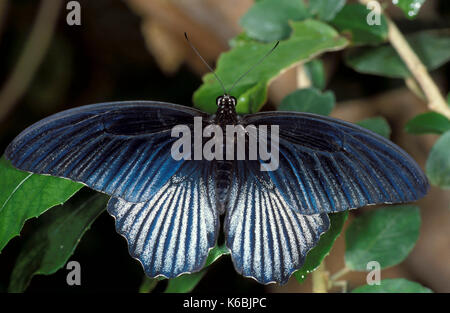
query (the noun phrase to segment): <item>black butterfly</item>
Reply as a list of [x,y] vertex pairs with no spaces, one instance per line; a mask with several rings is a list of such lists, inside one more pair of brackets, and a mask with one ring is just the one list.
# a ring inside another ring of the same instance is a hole
[[[79,107],[55,114],[32,125],[15,138],[6,150],[6,157],[19,169],[35,173],[65,177],[112,196],[108,204],[108,212],[116,218],[116,230],[127,239],[130,254],[141,262],[147,275],[172,278],[184,273],[199,271],[205,263],[209,250],[215,246],[219,229],[219,214],[226,212],[224,228],[227,246],[237,271],[262,283],[278,282],[285,283],[293,272],[301,267],[308,251],[316,245],[321,234],[329,228],[328,214],[380,203],[401,203],[417,200],[426,194],[428,187],[427,179],[415,161],[404,151],[388,140],[364,128],[336,119],[312,114],[289,112],[267,112],[238,116],[235,111],[236,99],[225,94],[217,99],[218,110],[214,116],[195,109],[175,104],[148,101],[103,103]],[[209,125],[237,125],[248,126],[275,125],[279,126],[279,167],[272,171],[261,171],[262,160],[175,160],[171,154],[171,147],[178,138],[171,136],[172,128],[181,124],[193,130],[195,117],[202,117],[202,130]]]

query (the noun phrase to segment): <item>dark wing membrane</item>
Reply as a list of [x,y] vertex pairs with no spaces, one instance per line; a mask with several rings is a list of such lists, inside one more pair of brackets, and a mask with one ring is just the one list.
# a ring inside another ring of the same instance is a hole
[[170,154],[172,144],[177,138],[171,138],[171,130],[173,126],[183,124],[192,127],[194,116],[206,117],[205,113],[188,107],[166,103],[140,101],[142,102],[121,102],[105,103],[83,106],[58,113],[42,120],[29,127],[13,140],[4,153],[16,168],[31,172],[68,178],[83,183],[92,188],[131,202],[145,201],[162,187],[179,168],[183,162],[174,160]]
[[283,284],[287,282],[292,273],[303,265],[307,252],[316,245],[320,237],[329,227],[329,221],[327,213],[308,215],[303,215],[289,205],[273,184],[268,184],[268,177],[254,175],[259,169],[259,161],[236,161],[234,179],[230,193],[225,222],[226,245],[231,251],[232,260],[237,271],[246,277],[251,277],[264,284],[275,282]]
[[279,125],[279,168],[265,176],[260,173],[255,174],[269,179],[276,187],[289,205],[304,214],[311,214],[337,212],[370,204],[389,203],[402,203],[416,200],[425,195],[428,189],[428,182],[422,170],[408,154],[387,139],[359,126],[332,118],[306,113],[284,112],[269,112],[243,116],[242,121],[243,125]]
[[161,276],[172,278],[182,274],[198,271],[204,266],[209,250],[214,247],[218,232],[218,214],[215,207],[216,201],[215,197],[214,182],[211,174],[212,162],[204,161],[192,161],[184,163],[177,172],[161,189],[145,202],[137,203],[132,203],[113,197],[108,204],[108,210],[116,219],[116,230],[127,239],[130,255],[141,262],[147,275],[151,277]]

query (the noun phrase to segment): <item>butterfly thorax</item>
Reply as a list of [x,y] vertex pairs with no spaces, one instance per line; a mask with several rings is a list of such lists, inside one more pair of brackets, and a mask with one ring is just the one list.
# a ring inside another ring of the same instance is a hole
[[[225,204],[227,200],[230,187],[232,182],[231,180],[233,169],[233,162],[229,160],[221,160],[215,162],[216,193],[218,202],[217,207],[220,213],[224,213]],[[235,108],[237,102],[235,98],[226,94],[216,99],[217,109],[216,113],[213,117],[213,123],[221,126],[225,134],[226,125],[236,125],[238,122],[238,117]]]
[[223,129],[227,125],[233,125],[237,124],[238,120],[235,108],[237,102],[235,97],[227,95],[217,97],[216,103],[218,107],[214,119],[214,123],[219,124]]

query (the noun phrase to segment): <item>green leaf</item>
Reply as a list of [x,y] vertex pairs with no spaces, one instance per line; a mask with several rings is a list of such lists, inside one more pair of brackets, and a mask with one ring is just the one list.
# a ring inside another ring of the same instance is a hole
[[185,274],[175,278],[169,280],[165,293],[186,293],[192,291],[195,287],[201,280],[206,273],[207,267],[217,260],[223,255],[226,255],[230,253],[228,249],[225,244],[219,246],[217,245],[212,249],[210,251],[207,258],[204,268],[199,272],[189,274]]
[[333,109],[335,104],[335,99],[334,94],[330,91],[322,93],[318,90],[314,88],[309,88],[305,89],[300,89],[293,92],[285,97],[282,101],[278,109],[280,111],[293,111],[313,113],[318,114],[325,115],[329,115]]
[[299,283],[302,283],[306,279],[306,275],[317,269],[317,267],[321,264],[323,260],[329,253],[335,241],[342,231],[344,223],[347,219],[348,215],[348,211],[336,213],[332,214],[329,214],[330,222],[330,229],[320,237],[318,244],[314,248],[310,250],[303,265],[299,270],[294,273],[294,276]]
[[[362,48],[350,50],[350,52],[346,54],[345,59],[346,64],[355,70],[362,73],[384,76],[394,78],[406,78],[412,75],[400,57],[391,45],[385,45],[384,46],[373,48]],[[446,63],[450,60],[450,29],[445,30],[425,31],[405,36],[411,47],[429,71],[436,69]]]
[[13,167],[9,161],[2,157],[0,161],[0,252],[11,239],[19,234],[26,220],[38,216],[50,208],[63,203],[84,186],[69,180],[50,176],[38,175],[20,171]]
[[314,59],[304,65],[304,69],[305,69],[307,75],[311,81],[313,87],[322,90],[325,88],[325,83],[326,78],[323,63],[320,59]]
[[348,35],[351,39],[352,45],[359,45],[368,44],[373,45],[384,42],[387,38],[388,30],[387,23],[385,17],[381,13],[380,20],[380,25],[369,25],[367,22],[367,16],[371,11],[363,5],[355,3],[357,4],[347,4],[342,9],[330,23],[336,27],[340,32]]
[[157,278],[151,278],[147,276],[144,276],[144,277],[139,288],[139,293],[150,293],[156,286],[161,279]]
[[309,14],[302,1],[298,0],[264,0],[256,2],[241,19],[240,24],[243,28],[249,37],[256,39],[260,41],[269,42],[284,39],[290,36],[291,30],[289,24],[289,20],[297,21],[306,19]]
[[426,173],[431,183],[432,184],[444,189],[450,189],[450,131],[447,131],[439,138],[433,147],[428,157],[426,164]]
[[428,112],[416,116],[410,120],[408,122],[405,127],[406,131],[412,134],[426,134],[431,133],[438,134],[442,134],[450,129],[450,120],[444,116],[438,113],[434,112]]
[[242,44],[253,43],[257,42],[257,41],[251,38],[244,32],[241,33],[229,40],[229,46],[232,48],[242,45]]
[[228,248],[227,248],[225,244],[221,245],[217,245],[212,249],[211,249],[209,253],[204,267],[206,267],[210,265],[218,259],[223,255],[231,254],[230,253],[230,252]]
[[105,210],[108,199],[107,195],[97,194],[87,199],[77,199],[76,203],[69,202],[46,213],[38,219],[44,221],[36,232],[26,240],[20,253],[11,275],[10,284],[8,290],[10,292],[23,292],[26,288],[34,275],[49,275],[54,273],[65,265],[68,260],[73,253],[83,235],[89,228],[96,218]]
[[432,290],[428,289],[429,288],[424,287],[418,283],[414,282],[401,278],[395,279],[385,279],[380,281],[380,285],[364,285],[356,288],[351,291],[353,293],[432,293]]
[[192,291],[195,287],[201,280],[206,273],[205,268],[199,272],[194,273],[190,274],[185,274],[175,278],[169,280],[165,293],[187,293]]
[[425,0],[392,0],[392,3],[398,7],[404,12],[405,16],[409,18],[410,19],[414,19],[417,15]]
[[374,132],[386,138],[389,138],[391,133],[391,129],[388,123],[384,117],[380,116],[376,117],[365,119],[356,123],[357,124]]
[[366,271],[367,263],[371,261],[377,261],[383,269],[400,263],[406,258],[413,248],[419,236],[420,220],[419,207],[410,205],[400,205],[380,208],[372,211],[366,212],[362,215],[354,220],[346,231],[346,243],[345,262],[347,267],[353,270]]
[[325,21],[329,21],[333,19],[336,15],[344,6],[346,2],[346,0],[313,0],[315,1],[310,1],[310,8],[309,6],[310,11],[313,15],[317,15],[318,18]]
[[[339,36],[333,28],[321,22],[313,20],[308,20],[301,22],[292,22],[293,34],[289,39],[281,42],[276,50],[263,62],[238,82],[232,93],[238,100],[237,109],[238,113],[252,113],[259,110],[267,98],[267,87],[270,81],[280,74],[283,70],[298,63],[307,61],[323,52],[342,49],[347,45],[347,40]],[[230,88],[237,78],[272,48],[274,44],[265,44],[252,41],[243,41],[231,50],[221,55],[217,63],[216,73],[222,79],[226,88]],[[215,99],[224,92],[211,72],[203,77],[204,83],[194,94],[193,100],[196,107],[206,112],[212,113],[216,111]]]

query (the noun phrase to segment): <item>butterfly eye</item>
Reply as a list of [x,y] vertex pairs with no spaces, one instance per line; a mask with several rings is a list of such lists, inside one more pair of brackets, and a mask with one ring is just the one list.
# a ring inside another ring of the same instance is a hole
[[237,99],[235,97],[231,96],[230,98],[231,100],[231,104],[232,102],[233,106],[236,106],[237,102]]
[[222,100],[223,100],[223,96],[220,96],[216,98],[216,103],[218,107],[221,106]]

